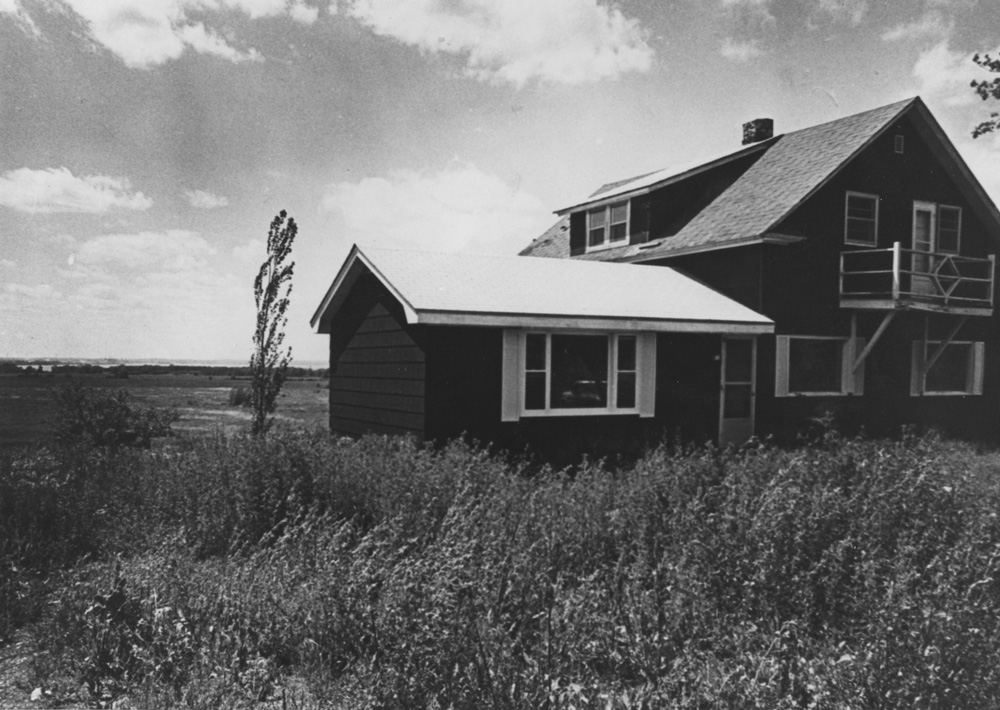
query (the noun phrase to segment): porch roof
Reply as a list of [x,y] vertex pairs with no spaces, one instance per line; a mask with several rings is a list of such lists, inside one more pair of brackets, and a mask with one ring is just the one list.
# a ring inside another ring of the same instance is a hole
[[445,253],[354,246],[310,322],[319,333],[330,333],[332,318],[345,300],[357,278],[371,272],[401,304],[410,324],[553,328],[712,333],[771,333],[774,327],[773,321],[670,267],[570,260],[526,259],[520,257]]

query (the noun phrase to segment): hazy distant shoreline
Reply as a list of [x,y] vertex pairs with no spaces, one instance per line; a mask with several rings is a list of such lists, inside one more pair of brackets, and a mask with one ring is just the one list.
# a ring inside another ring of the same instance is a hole
[[[192,367],[247,367],[250,359],[180,359],[158,358],[80,358],[62,357],[46,358],[42,357],[34,358],[0,357],[0,363],[9,363],[21,366],[60,366],[95,365],[103,367],[112,367],[120,365],[133,366],[174,366],[187,368]],[[294,359],[291,364],[294,367],[312,369],[324,369],[329,366],[326,361],[303,360]]]

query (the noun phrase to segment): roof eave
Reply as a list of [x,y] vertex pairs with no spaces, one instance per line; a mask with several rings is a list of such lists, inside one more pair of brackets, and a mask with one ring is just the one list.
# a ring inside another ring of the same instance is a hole
[[567,314],[498,313],[436,310],[419,310],[416,322],[423,325],[500,327],[509,328],[531,328],[577,330],[598,330],[620,332],[666,332],[716,334],[768,334],[774,332],[774,322],[764,317],[753,320],[705,320],[600,316],[596,317]]

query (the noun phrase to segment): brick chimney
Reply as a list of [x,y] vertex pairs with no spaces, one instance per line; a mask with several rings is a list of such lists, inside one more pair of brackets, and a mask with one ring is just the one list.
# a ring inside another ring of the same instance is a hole
[[762,141],[767,140],[773,137],[773,120],[769,118],[758,118],[743,124],[743,137],[742,144],[745,145]]

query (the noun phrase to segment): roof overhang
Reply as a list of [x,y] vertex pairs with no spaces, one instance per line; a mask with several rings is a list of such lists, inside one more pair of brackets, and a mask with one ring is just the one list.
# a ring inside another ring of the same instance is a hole
[[765,334],[774,332],[774,322],[756,313],[757,320],[735,321],[702,319],[650,318],[627,316],[592,316],[576,313],[516,313],[461,310],[422,309],[414,306],[399,289],[395,287],[370,258],[354,244],[310,322],[317,333],[330,334],[334,316],[345,302],[358,279],[365,274],[373,275],[401,306],[408,324],[414,325],[453,326],[590,330],[625,332],[664,332],[718,334]]

